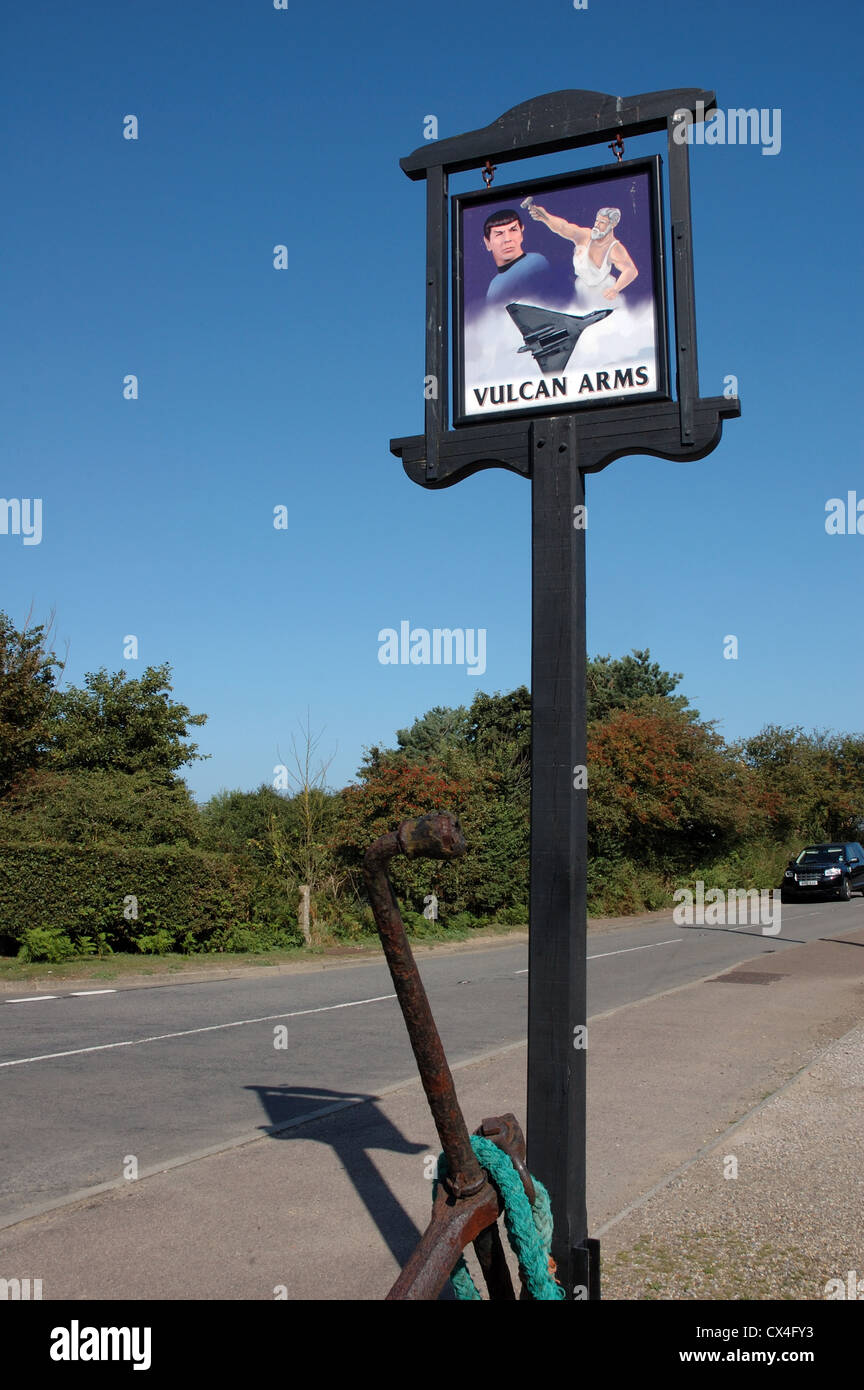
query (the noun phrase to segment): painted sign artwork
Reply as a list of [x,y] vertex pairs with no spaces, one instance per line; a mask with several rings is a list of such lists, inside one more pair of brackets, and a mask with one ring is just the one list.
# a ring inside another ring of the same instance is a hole
[[454,268],[456,423],[529,411],[569,409],[643,397],[668,397],[668,366],[659,159],[655,158],[454,198]]

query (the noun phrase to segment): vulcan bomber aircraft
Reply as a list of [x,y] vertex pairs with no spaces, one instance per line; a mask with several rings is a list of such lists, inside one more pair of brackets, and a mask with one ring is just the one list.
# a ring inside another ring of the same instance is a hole
[[567,365],[580,336],[588,327],[608,317],[613,309],[604,309],[578,316],[515,302],[506,305],[507,312],[523,336],[524,345],[517,350],[521,353],[530,351],[545,375],[562,371]]

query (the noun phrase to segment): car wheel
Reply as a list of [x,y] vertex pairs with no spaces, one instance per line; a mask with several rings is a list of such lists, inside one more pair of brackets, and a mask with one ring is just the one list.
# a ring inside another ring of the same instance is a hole
[[847,902],[851,900],[852,893],[851,886],[849,879],[845,877],[839,890],[838,894],[838,898],[840,901]]
[[788,904],[797,900],[790,892],[781,889],[781,904]]

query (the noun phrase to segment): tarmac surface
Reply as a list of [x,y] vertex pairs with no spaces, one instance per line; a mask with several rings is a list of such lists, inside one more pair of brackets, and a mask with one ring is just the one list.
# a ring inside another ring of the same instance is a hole
[[[589,1028],[589,1215],[591,1232],[601,1237],[604,1298],[823,1299],[853,1272],[864,1281],[864,927],[757,958],[592,1018]],[[358,1103],[356,1094],[333,1098],[333,1113],[201,1155],[117,1189],[92,1193],[0,1231],[0,1275],[43,1279],[43,1299],[381,1300],[429,1221],[431,1156],[439,1147],[419,1080],[384,1089]],[[470,1128],[489,1115],[511,1111],[524,1120],[526,1047],[520,1042],[454,1067],[457,1090]]]

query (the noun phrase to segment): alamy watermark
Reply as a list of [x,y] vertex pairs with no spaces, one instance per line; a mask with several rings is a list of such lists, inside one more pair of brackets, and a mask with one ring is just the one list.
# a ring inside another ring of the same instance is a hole
[[729,889],[728,893],[719,888],[709,889],[706,894],[704,881],[696,880],[695,891],[688,888],[677,889],[672,896],[677,905],[672,912],[675,925],[740,926],[748,925],[761,926],[762,935],[778,935],[781,929],[781,904],[780,891],[776,889]]
[[69,1327],[58,1326],[52,1329],[51,1335],[52,1343],[49,1350],[50,1358],[55,1361],[121,1361],[133,1363],[133,1370],[149,1370],[151,1363],[151,1327],[82,1326],[77,1319],[72,1319]]
[[825,523],[825,532],[830,535],[846,535],[864,534],[864,496],[859,500],[855,491],[849,490],[845,500],[841,498],[830,498],[825,505],[826,516]]
[[41,1301],[43,1297],[43,1280],[39,1278],[0,1278],[0,1301]]
[[824,1295],[827,1300],[853,1300],[864,1301],[864,1278],[859,1279],[855,1270],[850,1270],[847,1274],[845,1281],[840,1277],[829,1279],[824,1288]]
[[757,108],[723,110],[712,108],[706,111],[704,101],[696,101],[696,117],[687,108],[674,112],[673,139],[679,144],[715,145],[720,144],[742,144],[762,145],[761,155],[775,155],[781,152],[781,108]]
[[393,627],[381,629],[378,634],[378,661],[385,665],[465,665],[467,675],[481,676],[486,672],[486,629],[412,628],[409,620],[401,620],[398,631]]
[[24,545],[39,545],[42,539],[42,498],[37,498],[0,498],[0,535],[22,535]]

